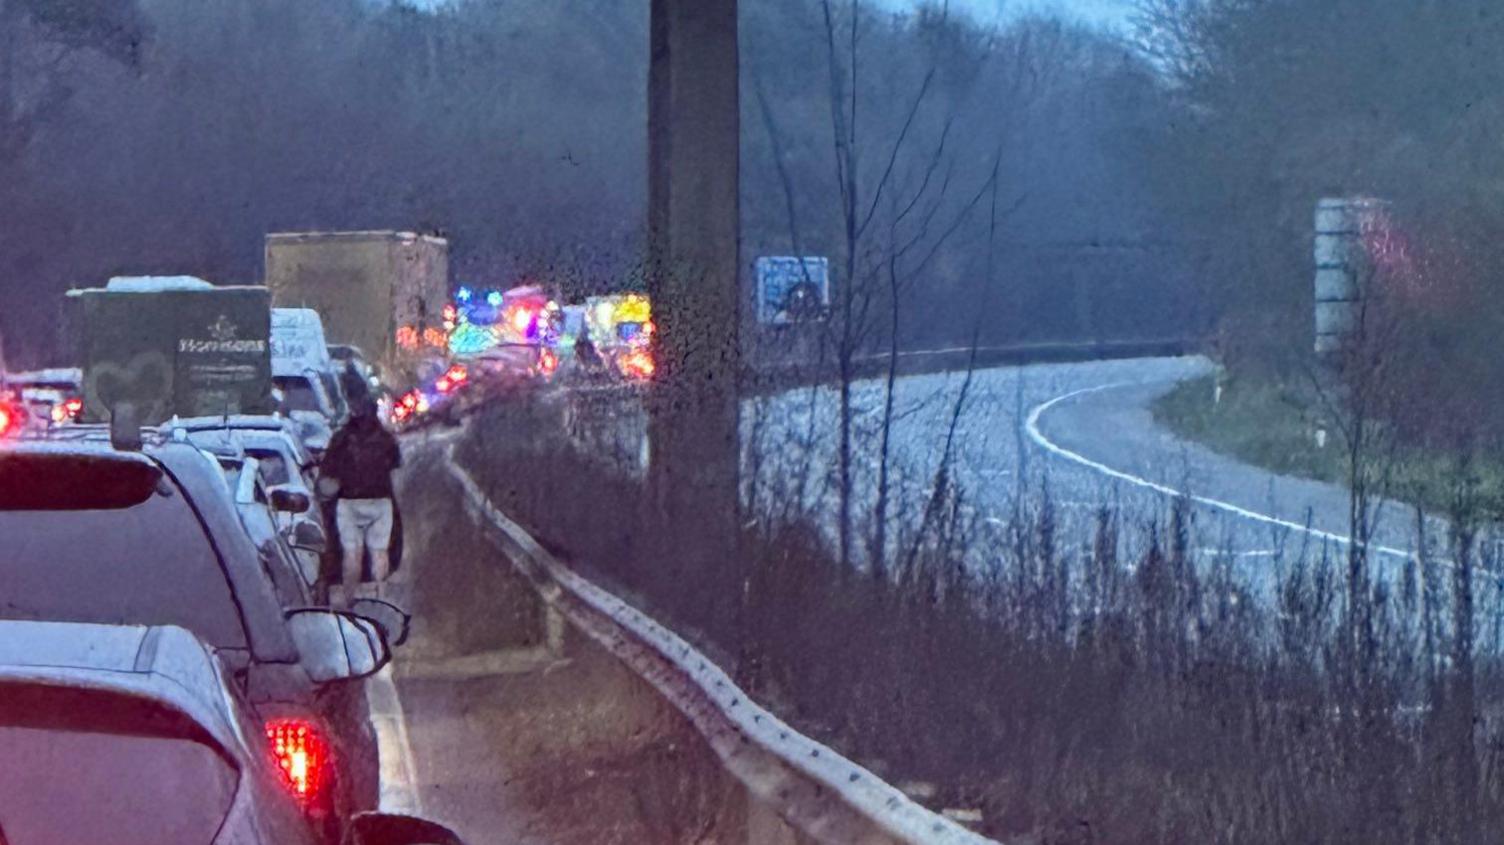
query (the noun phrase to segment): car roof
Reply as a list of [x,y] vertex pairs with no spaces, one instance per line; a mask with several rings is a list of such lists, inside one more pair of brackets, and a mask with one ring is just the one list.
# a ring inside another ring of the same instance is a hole
[[226,432],[221,430],[204,430],[187,432],[187,442],[198,448],[208,452],[218,458],[243,458],[245,453],[241,443]]
[[0,380],[13,385],[24,385],[47,384],[68,385],[76,387],[82,383],[82,370],[75,368],[51,368],[38,370],[11,372],[0,376]]
[[255,451],[274,451],[285,456],[291,456],[301,469],[313,463],[312,455],[296,437],[284,431],[265,429],[200,429],[186,432],[188,441],[194,445],[218,455],[230,455]]
[[160,427],[166,429],[180,428],[189,431],[232,429],[261,430],[284,430],[296,433],[294,423],[286,416],[267,414],[265,415],[238,415],[173,418]]
[[103,460],[114,460],[150,464],[156,463],[143,452],[122,451],[114,449],[108,441],[108,433],[96,431],[94,426],[71,426],[66,429],[59,429],[54,432],[40,433],[25,432],[19,437],[0,439],[0,448],[7,452],[30,454],[64,454],[85,455]]
[[211,650],[184,628],[174,626],[110,625],[86,623],[0,620],[0,680],[30,681],[102,689],[148,697],[179,710],[205,728],[225,749],[243,747],[247,739],[240,734],[231,695],[227,691],[223,672]]

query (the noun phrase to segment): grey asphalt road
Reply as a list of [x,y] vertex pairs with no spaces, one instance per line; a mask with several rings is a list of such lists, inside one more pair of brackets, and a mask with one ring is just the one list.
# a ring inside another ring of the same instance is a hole
[[[1120,360],[997,368],[976,372],[958,417],[954,415],[965,374],[947,373],[902,378],[897,385],[891,455],[901,499],[924,502],[954,416],[955,474],[974,510],[985,520],[1006,521],[1018,496],[1035,502],[1046,489],[1058,508],[1064,536],[1086,542],[1094,510],[1105,503],[1116,507],[1129,527],[1126,550],[1141,548],[1146,534],[1131,527],[1164,518],[1173,497],[1186,493],[1195,502],[1193,540],[1208,556],[1234,554],[1237,568],[1256,579],[1299,555],[1343,554],[1348,528],[1346,491],[1334,485],[1275,475],[1176,437],[1153,422],[1149,403],[1180,381],[1211,371],[1212,364],[1201,357]],[[788,481],[804,464],[813,468],[805,500],[817,510],[836,512],[830,471],[835,459],[834,430],[836,408],[834,391],[806,389],[748,403],[743,418],[761,509],[789,501]],[[877,444],[883,384],[872,380],[855,386],[859,443],[856,472],[857,495],[869,497],[875,487]],[[1396,566],[1413,547],[1413,518],[1402,506],[1382,505],[1376,511],[1375,562],[1384,569]]]
[[409,527],[409,568],[387,594],[414,612],[411,641],[398,650],[391,671],[372,698],[382,742],[384,809],[421,814],[453,827],[469,845],[636,845],[698,842],[719,835],[722,774],[715,756],[690,725],[610,654],[572,631],[551,638],[534,590],[516,574],[465,513],[458,491],[443,470],[439,451],[456,433],[408,438],[398,492]]
[[[1227,549],[1243,557],[1245,570],[1256,572],[1285,556],[1322,553],[1345,554],[1350,528],[1348,491],[1341,486],[1271,473],[1177,437],[1154,422],[1149,405],[1178,381],[1175,377],[1082,387],[1037,405],[1024,422],[1032,444],[1067,473],[1108,485],[1113,492],[1142,502],[1146,496],[1163,500],[1184,494],[1193,500],[1200,544],[1214,551]],[[1370,546],[1376,566],[1390,572],[1414,551],[1416,533],[1413,512],[1396,503],[1381,503],[1373,508],[1374,532]]]

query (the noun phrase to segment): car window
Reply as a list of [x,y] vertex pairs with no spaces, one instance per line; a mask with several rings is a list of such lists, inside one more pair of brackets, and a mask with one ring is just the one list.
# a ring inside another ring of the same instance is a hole
[[221,563],[204,529],[181,490],[156,467],[143,462],[91,459],[68,455],[0,454],[0,594],[0,618],[111,623],[174,624],[188,628],[217,647],[244,648],[247,637]]
[[292,480],[285,458],[280,454],[274,451],[248,450],[248,452],[258,459],[259,471],[264,484],[271,487],[287,484]]
[[13,764],[0,766],[0,837],[9,845],[49,845],[53,843],[110,843],[114,845],[201,845],[212,841],[233,801],[239,777],[237,768],[203,729],[181,713],[146,699],[102,691],[37,684],[0,683],[0,758]]

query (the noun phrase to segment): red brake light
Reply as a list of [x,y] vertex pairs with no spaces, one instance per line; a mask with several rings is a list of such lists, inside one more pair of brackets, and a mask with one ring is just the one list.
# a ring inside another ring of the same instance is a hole
[[8,436],[14,434],[20,428],[21,417],[18,411],[11,406],[0,402],[0,437]]
[[73,397],[53,405],[50,410],[50,417],[54,423],[59,424],[77,420],[81,414],[83,404],[81,398]]
[[320,733],[310,722],[296,719],[284,719],[267,723],[266,732],[273,755],[288,787],[299,801],[305,803],[311,802],[322,789],[330,760],[326,742]]

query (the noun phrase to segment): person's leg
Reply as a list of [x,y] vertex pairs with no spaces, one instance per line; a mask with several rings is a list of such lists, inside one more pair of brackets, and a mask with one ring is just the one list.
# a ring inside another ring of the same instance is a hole
[[389,498],[371,502],[368,514],[370,520],[365,537],[371,553],[373,580],[379,584],[385,581],[390,573],[390,561],[389,552],[393,523],[393,503]]
[[354,500],[340,499],[337,506],[337,522],[342,550],[342,582],[348,592],[360,583],[365,539],[365,529],[361,515],[360,503]]

